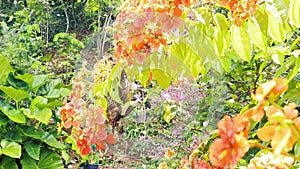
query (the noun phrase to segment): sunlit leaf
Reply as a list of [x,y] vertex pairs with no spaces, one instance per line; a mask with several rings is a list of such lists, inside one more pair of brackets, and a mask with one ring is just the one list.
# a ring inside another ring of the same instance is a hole
[[0,56],[0,84],[2,84],[6,82],[6,79],[8,75],[10,72],[14,72],[14,70],[12,66],[10,65],[8,60],[4,56]]
[[0,154],[3,154],[13,158],[20,158],[21,156],[21,145],[15,142],[10,142],[4,139],[1,140],[1,145]]
[[246,61],[250,61],[251,58],[250,53],[251,48],[250,44],[250,40],[249,36],[244,27],[245,26],[240,26],[232,25],[231,29],[232,39],[232,44],[233,48],[235,51],[240,57],[242,59]]
[[255,17],[251,17],[248,21],[248,28],[249,34],[251,38],[251,39],[255,46],[256,46],[260,49],[264,51],[266,51],[267,45],[267,38],[263,32],[258,22]]
[[13,87],[0,86],[0,90],[1,90],[7,95],[17,102],[18,102],[29,97],[29,95],[26,91],[13,88]]
[[300,1],[298,0],[290,0],[289,9],[289,18],[291,22],[291,24],[295,25],[296,27],[300,27]]

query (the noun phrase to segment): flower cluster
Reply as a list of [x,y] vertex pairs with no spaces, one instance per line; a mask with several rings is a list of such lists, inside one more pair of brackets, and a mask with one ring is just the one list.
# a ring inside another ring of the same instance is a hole
[[[226,115],[218,124],[218,134],[221,136],[213,142],[209,152],[209,159],[214,166],[225,168],[234,168],[237,163],[244,155],[248,151],[249,147],[257,147],[265,150],[268,152],[259,157],[253,158],[248,167],[249,169],[256,168],[270,168],[274,167],[282,169],[288,168],[292,166],[294,159],[287,154],[294,148],[294,144],[299,140],[300,128],[300,117],[298,117],[298,112],[294,103],[287,104],[283,108],[275,102],[279,95],[288,90],[287,79],[278,78],[260,85],[252,96],[258,103],[258,105],[248,110],[244,113],[231,118]],[[264,142],[270,142],[271,149],[263,145],[256,141],[250,140],[248,142],[248,133],[250,125],[250,119],[257,122],[261,121],[266,114],[268,121],[262,128],[257,130],[257,137]]]
[[[106,133],[105,127],[105,123],[106,119],[104,115],[104,109],[100,106],[93,103],[93,97],[91,97],[91,91],[95,83],[88,83],[87,82],[91,73],[91,72],[86,69],[86,64],[84,64],[79,73],[74,77],[73,84],[73,89],[71,95],[70,93],[69,102],[65,101],[63,107],[58,111],[61,116],[61,121],[60,128],[64,128],[67,130],[71,130],[71,133],[76,142],[76,145],[79,150],[81,155],[89,155],[92,151],[90,145],[96,145],[96,149],[100,151],[105,148],[106,143],[111,144],[115,144],[116,140],[113,134]],[[101,77],[94,77],[94,82],[97,82],[106,77],[102,77],[103,74],[100,73]]]
[[228,167],[233,168],[237,164],[238,160],[242,158],[249,149],[249,145],[247,141],[249,126],[250,128],[250,123],[248,119],[242,115],[238,115],[232,118],[227,115],[218,123],[218,134],[221,136],[213,142],[209,153],[209,157],[211,162],[214,166],[223,167],[223,168]]
[[[256,4],[258,0],[221,0],[219,1],[221,5],[228,8],[232,11],[231,18],[236,25],[240,26],[242,21],[246,20],[248,18],[254,14],[256,10]],[[215,2],[218,0],[203,0],[206,2]]]
[[114,27],[116,31],[114,35],[116,50],[114,56],[119,59],[127,60],[130,65],[135,60],[139,63],[143,63],[146,57],[150,54],[152,50],[158,50],[160,46],[167,46],[167,41],[164,35],[165,32],[170,32],[173,28],[177,28],[181,26],[183,22],[180,18],[182,11],[183,7],[188,7],[194,2],[190,0],[152,0],[148,1],[144,0],[129,0],[125,2],[120,13],[117,17]]

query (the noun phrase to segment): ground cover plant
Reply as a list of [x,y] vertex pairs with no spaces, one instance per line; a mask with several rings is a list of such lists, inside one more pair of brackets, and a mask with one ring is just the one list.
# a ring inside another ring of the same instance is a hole
[[300,20],[300,2],[296,0],[152,0],[94,1],[13,1],[1,1],[0,78],[1,147],[0,154],[1,168],[9,168],[11,163],[14,168],[83,168],[90,164],[97,164],[99,168],[262,168],[299,168],[299,116]]

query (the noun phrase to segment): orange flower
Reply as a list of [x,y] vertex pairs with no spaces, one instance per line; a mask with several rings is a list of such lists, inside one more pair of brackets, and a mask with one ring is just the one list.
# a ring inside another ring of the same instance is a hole
[[232,168],[237,164],[238,160],[242,158],[249,148],[248,140],[246,139],[249,127],[250,127],[250,123],[247,118],[242,115],[238,115],[231,119],[227,114],[218,124],[218,132],[220,137],[213,142],[211,147],[209,151],[209,158],[211,162],[214,166],[221,167],[228,167]]
[[288,88],[287,84],[287,80],[285,79],[280,78],[276,78],[261,85],[257,88],[255,93],[254,98],[255,99],[261,103],[265,102],[268,98],[272,99],[273,100],[279,95],[286,91]]
[[265,112],[264,110],[264,106],[263,104],[259,104],[259,105],[249,109],[250,110],[248,110],[243,114],[244,116],[257,122],[261,121],[263,117]]
[[169,159],[175,155],[175,152],[170,149],[171,148],[168,148],[164,156],[165,157],[168,159]]
[[287,151],[285,152],[292,150],[294,145],[298,139],[297,136],[299,134],[296,128],[296,132],[293,128],[293,124],[297,129],[299,124],[298,125],[299,118],[297,117],[298,113],[299,112],[295,109],[296,105],[294,104],[288,104],[282,109],[276,107],[272,105],[268,107],[267,106],[266,114],[268,118],[268,121],[272,123],[271,125],[267,125],[259,129],[258,128],[257,135],[260,140],[267,142],[271,140],[271,145],[274,149],[275,150],[275,154],[279,154],[282,151]]

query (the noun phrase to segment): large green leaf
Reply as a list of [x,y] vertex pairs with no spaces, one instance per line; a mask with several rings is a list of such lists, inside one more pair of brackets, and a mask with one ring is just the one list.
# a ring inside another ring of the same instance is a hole
[[25,109],[24,114],[30,118],[34,118],[45,124],[48,124],[49,121],[52,116],[52,112],[50,108],[44,107],[45,104],[47,104],[48,99],[45,98],[40,96],[36,96],[31,103],[30,107],[30,111],[27,110],[29,109]]
[[3,154],[13,158],[20,158],[21,156],[21,145],[17,144],[19,143],[14,142],[10,142],[4,139],[1,140],[1,145],[0,154]]
[[0,56],[0,84],[4,84],[6,81],[7,77],[10,72],[14,72],[14,70],[12,66],[10,65],[8,60],[6,60],[8,59],[2,56]]
[[263,32],[260,26],[260,25],[255,17],[251,17],[248,21],[248,31],[252,41],[255,46],[256,46],[260,49],[264,51],[266,51],[267,45],[267,38]]
[[244,26],[240,26],[232,25],[231,30],[232,45],[234,50],[240,57],[242,59],[246,61],[250,61],[251,57],[250,52],[251,51],[250,40],[249,36]]
[[27,91],[29,90],[29,86],[28,83],[20,79],[16,78],[13,74],[14,73],[9,73],[7,80],[7,81],[9,84],[10,85],[15,88],[17,89],[21,89]]
[[42,141],[51,146],[59,149],[63,149],[67,147],[62,143],[58,141],[57,140],[53,135],[47,132],[45,132],[45,134],[41,137],[41,141]]
[[160,87],[164,88],[165,89],[169,87],[171,83],[172,77],[167,74],[166,73],[161,71],[162,70],[155,69],[153,71],[152,69],[153,76],[157,81]]
[[26,82],[29,86],[31,89],[32,87],[32,86],[34,79],[34,75],[33,74],[29,74],[28,73],[21,75],[17,75],[15,78],[19,79]]
[[[2,126],[6,126],[9,121],[8,117],[0,113],[0,128]],[[2,110],[1,107],[0,110]]]
[[44,131],[37,130],[37,129],[31,126],[18,126],[19,127],[17,128],[23,132],[25,136],[35,138],[35,139],[39,139],[39,141],[42,137],[42,136],[46,134]]
[[6,140],[17,142],[22,142],[22,138],[19,132],[20,131],[18,131],[14,129],[10,130],[4,133],[3,136]]
[[109,76],[108,87],[109,93],[112,99],[117,102],[121,104],[123,104],[123,102],[120,97],[119,93],[121,77],[121,74],[123,70],[125,63],[118,63],[120,64],[116,64],[112,70],[110,77]]
[[22,112],[21,110],[11,109],[10,109],[6,107],[0,107],[0,110],[11,120],[17,123],[24,123],[26,122],[26,118]]
[[29,95],[26,91],[13,88],[13,87],[0,86],[0,90],[2,90],[6,95],[10,97],[17,102],[18,102],[29,97]]
[[2,160],[1,169],[18,169],[18,167],[16,162],[14,158],[6,157],[6,156],[2,158]]
[[47,149],[43,148],[40,153],[40,159],[38,162],[33,159],[27,154],[25,152],[24,157],[21,161],[22,167],[24,169],[63,169],[64,167],[62,161],[58,155],[52,151]]
[[49,75],[36,75],[33,77],[34,79],[32,83],[32,88],[34,92],[37,92],[38,88],[46,83],[48,76]]
[[40,144],[39,144],[36,142],[30,142],[32,143],[26,142],[25,145],[25,149],[28,155],[32,158],[36,160],[39,160],[40,152]]
[[299,28],[300,26],[300,1],[298,0],[290,0],[289,9],[289,18],[291,22],[291,24],[292,24]]
[[284,24],[286,23],[287,19],[288,10],[288,6],[285,2],[284,0],[266,0],[266,9],[268,16],[268,32],[271,37],[275,42],[279,43],[283,43],[283,42],[285,38],[285,34],[286,32],[284,28]]

